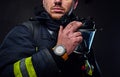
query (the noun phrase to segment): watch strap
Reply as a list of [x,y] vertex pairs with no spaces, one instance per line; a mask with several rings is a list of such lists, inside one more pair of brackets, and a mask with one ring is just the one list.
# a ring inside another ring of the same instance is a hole
[[68,55],[69,54],[65,53],[61,56],[62,58],[63,59],[66,61],[68,59]]

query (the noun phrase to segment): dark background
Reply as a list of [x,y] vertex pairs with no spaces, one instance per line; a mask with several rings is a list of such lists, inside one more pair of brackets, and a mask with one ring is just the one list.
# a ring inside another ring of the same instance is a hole
[[[103,77],[120,77],[120,44],[119,46],[120,42],[120,14],[119,9],[120,11],[119,5],[120,5],[118,1],[116,0],[92,0],[92,2],[84,2],[84,0],[79,0],[79,5],[75,13],[81,17],[86,17],[90,16],[94,18],[97,27],[101,29],[100,30],[98,29],[95,36],[93,43],[93,45],[98,63],[102,71],[103,75]],[[0,43],[2,43],[2,41],[7,33],[17,24],[27,20],[29,18],[33,16],[34,16],[33,10],[36,5],[40,5],[41,2],[38,0],[4,0],[0,1]]]

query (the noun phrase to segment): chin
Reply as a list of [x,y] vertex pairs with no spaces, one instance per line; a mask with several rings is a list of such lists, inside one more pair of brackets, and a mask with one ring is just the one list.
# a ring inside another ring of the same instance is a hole
[[64,15],[62,14],[53,14],[50,16],[54,19],[58,20]]

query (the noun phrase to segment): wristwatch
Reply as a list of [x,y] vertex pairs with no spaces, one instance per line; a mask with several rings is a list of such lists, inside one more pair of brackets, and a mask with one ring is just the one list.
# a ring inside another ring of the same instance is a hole
[[65,62],[68,58],[68,53],[67,55],[66,50],[64,46],[62,45],[58,45],[54,47],[53,50],[55,54],[61,57],[62,57],[63,60],[64,58]]
[[58,45],[54,47],[53,50],[56,55],[60,56],[64,55],[66,51],[65,47],[61,45]]

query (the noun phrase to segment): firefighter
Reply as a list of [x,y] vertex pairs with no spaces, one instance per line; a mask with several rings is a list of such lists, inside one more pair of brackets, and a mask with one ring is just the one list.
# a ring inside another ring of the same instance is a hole
[[[16,25],[7,35],[2,43],[0,47],[0,77],[66,77],[100,77],[100,72],[96,61],[94,56],[93,51],[91,51],[86,55],[87,59],[83,59],[83,55],[74,53],[74,51],[78,45],[82,43],[83,38],[82,34],[78,29],[83,25],[81,21],[77,21],[77,17],[73,12],[76,8],[78,4],[78,0],[42,0],[43,4],[42,11],[39,12],[35,17],[24,23]],[[25,25],[29,25],[29,27],[27,26]]]

